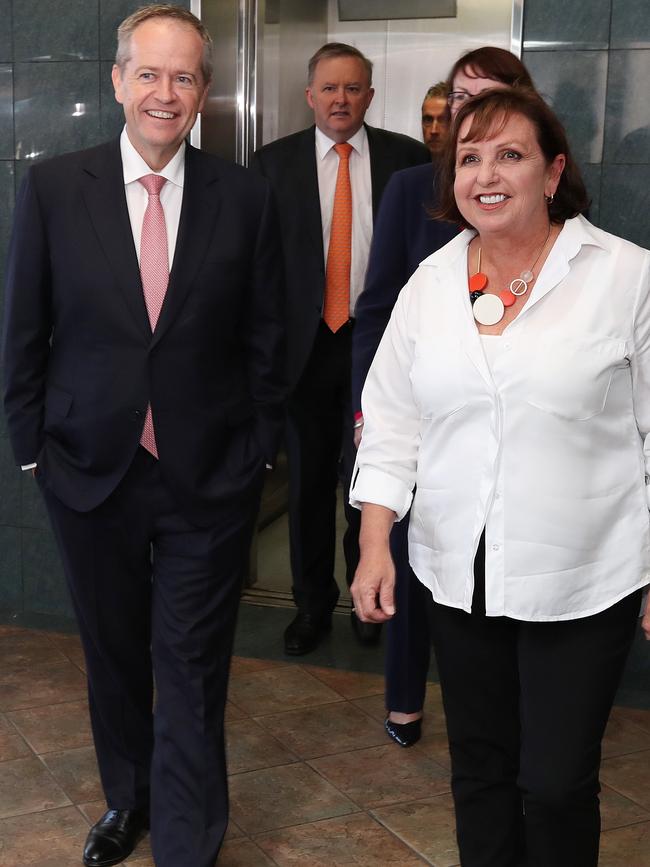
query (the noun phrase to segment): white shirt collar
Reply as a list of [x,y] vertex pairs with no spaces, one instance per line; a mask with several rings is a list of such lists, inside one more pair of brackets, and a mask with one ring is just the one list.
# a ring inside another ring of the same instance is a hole
[[564,254],[567,262],[571,261],[583,246],[595,246],[607,249],[606,237],[582,215],[577,216],[565,222],[556,242],[556,249]]
[[[336,143],[322,132],[317,126],[316,129],[316,150],[319,159],[324,159]],[[363,124],[358,131],[346,141],[348,142],[360,156],[364,156],[367,146],[367,132]]]
[[[581,214],[565,221],[564,225],[553,247],[553,256],[560,255],[568,262],[572,260],[583,246],[587,245],[607,248],[606,235],[586,220]],[[458,258],[463,255],[467,246],[476,234],[475,230],[465,229],[444,247],[435,252],[425,259],[421,264],[429,266],[443,266],[453,263]]]
[[153,172],[134,147],[129,138],[125,126],[121,134],[120,143],[124,180],[125,185],[137,180],[147,174],[160,174],[170,182],[182,188],[184,180],[184,171],[185,141],[183,141],[174,156],[160,172]]

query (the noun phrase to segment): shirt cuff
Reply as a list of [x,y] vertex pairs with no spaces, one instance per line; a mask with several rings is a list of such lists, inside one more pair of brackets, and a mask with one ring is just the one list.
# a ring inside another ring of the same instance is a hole
[[413,498],[412,491],[398,478],[373,467],[367,466],[358,469],[353,476],[354,480],[350,493],[350,504],[359,510],[364,502],[383,506],[395,512],[397,521],[401,520],[408,512]]
[[37,467],[37,463],[33,462],[35,463],[25,464],[27,465],[21,465],[21,470],[25,471],[30,470],[31,470]]

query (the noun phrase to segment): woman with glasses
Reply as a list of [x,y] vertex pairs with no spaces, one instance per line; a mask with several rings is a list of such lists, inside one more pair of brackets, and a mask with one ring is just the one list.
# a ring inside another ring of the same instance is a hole
[[[385,189],[375,226],[364,291],[358,301],[355,312],[356,320],[353,337],[352,384],[357,442],[362,436],[361,392],[369,368],[400,291],[422,260],[449,241],[459,231],[452,224],[432,219],[431,214],[437,203],[435,163],[395,172]],[[386,626],[385,672],[387,717],[384,724],[388,735],[401,747],[409,747],[420,739],[431,642],[427,612],[429,603],[427,590],[421,585],[409,566],[407,546],[408,519],[396,524],[391,536],[391,548],[397,570],[396,613]],[[516,85],[532,87],[532,81],[525,67],[515,55],[501,48],[485,46],[463,55],[453,66],[448,79],[448,103],[452,119],[468,98],[488,88]]]

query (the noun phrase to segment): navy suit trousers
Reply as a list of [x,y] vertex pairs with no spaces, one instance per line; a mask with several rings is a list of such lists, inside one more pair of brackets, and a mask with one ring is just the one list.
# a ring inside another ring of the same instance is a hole
[[262,480],[247,503],[231,503],[217,513],[210,528],[193,527],[179,511],[156,460],[140,447],[128,472],[112,495],[93,511],[82,513],[67,508],[42,486],[61,553],[78,621],[87,662],[91,720],[100,773],[109,809],[151,809],[152,848],[157,867],[213,867],[229,820],[224,741],[224,711],[235,622]]

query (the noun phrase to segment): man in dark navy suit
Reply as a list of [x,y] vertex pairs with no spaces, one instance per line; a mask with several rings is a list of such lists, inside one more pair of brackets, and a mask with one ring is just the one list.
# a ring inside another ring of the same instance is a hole
[[[283,418],[284,372],[281,255],[269,185],[255,174],[198,151],[184,141],[206,99],[211,73],[211,39],[200,21],[183,8],[163,5],[141,8],[120,25],[113,84],[127,121],[120,140],[33,166],[18,197],[8,272],[3,357],[6,379],[5,405],[13,448],[22,469],[33,469],[43,493],[64,562],[86,656],[93,735],[108,811],[91,830],[82,856],[86,865],[112,865],[126,859],[151,819],[153,853],[157,867],[213,867],[228,821],[223,719],[235,620],[265,465],[272,462]],[[152,715],[154,676],[157,701]]]
[[[340,475],[343,479],[347,527],[344,538],[347,580],[350,585],[358,562],[359,513],[348,505],[347,494],[354,455],[350,393],[351,345],[356,299],[362,290],[374,220],[385,184],[394,171],[430,161],[428,149],[409,137],[364,125],[364,118],[374,93],[371,83],[372,63],[354,47],[339,42],[324,45],[309,61],[306,95],[316,125],[267,145],[256,153],[255,165],[271,182],[279,202],[287,286],[288,367],[291,390],[286,437],[289,466],[289,511],[291,558],[296,616],[285,632],[285,651],[296,656],[313,650],[331,627],[331,615],[340,593],[334,575],[336,531],[336,490]],[[328,323],[326,277],[333,255],[330,245],[335,212],[334,202],[341,164],[341,145],[348,164],[351,195],[351,260],[347,265],[349,297],[342,323]],[[352,624],[360,640],[370,644],[378,639],[377,625],[359,622],[352,612]]]

